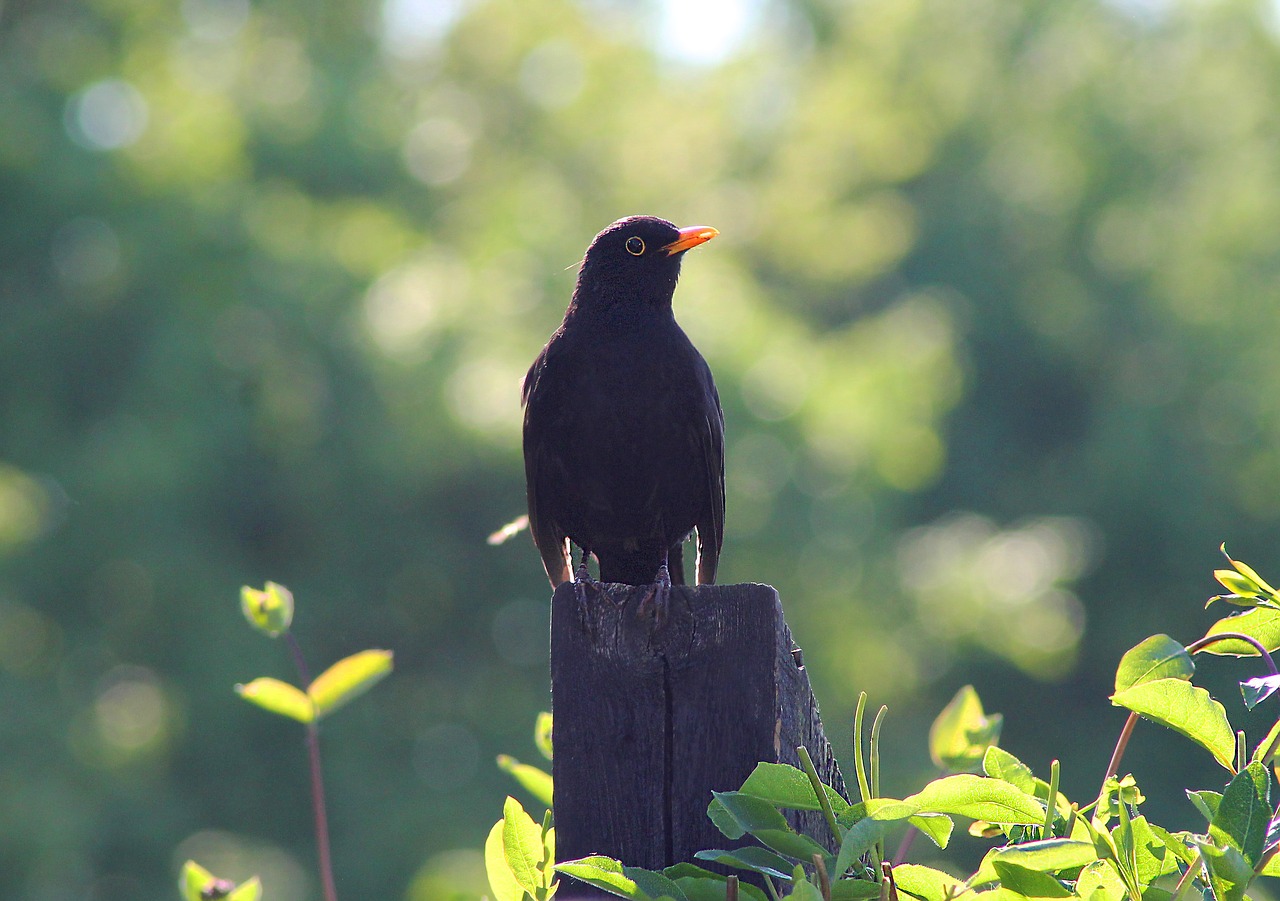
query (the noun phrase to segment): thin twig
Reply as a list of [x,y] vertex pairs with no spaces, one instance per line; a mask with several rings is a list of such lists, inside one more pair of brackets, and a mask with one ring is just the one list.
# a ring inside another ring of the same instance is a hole
[[1186,649],[1189,654],[1194,654],[1215,643],[1225,640],[1235,640],[1242,641],[1254,647],[1265,661],[1272,675],[1280,675],[1280,670],[1273,658],[1264,645],[1257,638],[1241,633],[1224,632],[1206,636],[1187,646]]
[[[318,722],[313,718],[306,726],[312,804],[317,846],[317,855],[323,893],[325,901],[337,901],[336,887],[334,881],[319,742]],[[292,632],[286,632],[284,636],[304,687],[311,684],[310,674],[298,642]]]
[[1137,713],[1130,713],[1120,735],[1107,768],[1099,793],[1100,797],[1105,789],[1107,780],[1116,775],[1136,723],[1139,717]]

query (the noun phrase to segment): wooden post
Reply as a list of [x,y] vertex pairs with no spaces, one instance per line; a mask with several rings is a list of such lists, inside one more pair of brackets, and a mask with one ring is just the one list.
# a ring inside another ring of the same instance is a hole
[[[823,780],[845,795],[842,777],[823,730],[809,681],[783,616],[777,591],[764,584],[673,587],[668,615],[660,625],[637,611],[648,587],[609,584],[585,587],[587,604],[581,606],[573,583],[558,587],[552,601],[551,663],[554,721],[554,801],[559,861],[602,853],[628,865],[656,869],[692,859],[695,851],[732,845],[705,815],[713,791],[737,790],[759,761],[799,764],[795,747],[807,747]],[[832,839],[820,812],[788,812],[791,824],[831,845]],[[588,887],[576,884],[573,897],[589,895]]]

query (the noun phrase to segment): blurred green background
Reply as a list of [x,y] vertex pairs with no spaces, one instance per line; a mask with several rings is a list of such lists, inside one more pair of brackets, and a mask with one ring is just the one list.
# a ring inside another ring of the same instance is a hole
[[[765,581],[779,588],[840,753],[858,690],[889,706],[885,790],[907,793],[930,773],[923,737],[934,712],[966,681],[1007,718],[1003,743],[1042,773],[1059,754],[1068,795],[1092,798],[1124,716],[1106,703],[1118,655],[1155,630],[1189,641],[1203,632],[1219,542],[1274,577],[1280,509],[1280,251],[1280,21],[1271,3],[1228,0],[721,0],[632,4],[610,0],[0,0],[0,898],[169,899],[183,857],[237,879],[261,871],[270,901],[316,897],[301,729],[238,701],[230,686],[258,675],[292,676],[285,653],[241,622],[238,586],[276,579],[298,595],[297,631],[315,667],[366,646],[395,649],[397,673],[325,727],[338,884],[343,897],[434,901],[480,895],[478,850],[511,785],[491,763],[501,750],[533,760],[532,718],[548,705],[547,585],[528,536],[491,548],[485,535],[524,510],[518,380],[563,313],[583,248],[612,219],[637,212],[720,228],[722,237],[688,257],[676,314],[715,370],[727,416],[729,498],[722,582]],[[1221,787],[1209,755],[1144,726],[1126,760],[1168,826],[1197,823],[1178,786]],[[1208,663],[1210,683],[1237,716],[1231,666]]]

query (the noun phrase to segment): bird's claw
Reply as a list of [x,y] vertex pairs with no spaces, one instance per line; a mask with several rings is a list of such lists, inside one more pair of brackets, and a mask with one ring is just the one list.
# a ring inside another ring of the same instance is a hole
[[584,555],[584,560],[576,570],[574,580],[575,592],[579,605],[584,608],[588,605],[587,594],[588,587],[594,590],[598,590],[598,584],[590,575]]
[[655,626],[660,626],[664,624],[669,614],[672,582],[667,564],[663,562],[656,575],[654,583],[649,585],[639,604],[638,613],[641,617],[652,618]]

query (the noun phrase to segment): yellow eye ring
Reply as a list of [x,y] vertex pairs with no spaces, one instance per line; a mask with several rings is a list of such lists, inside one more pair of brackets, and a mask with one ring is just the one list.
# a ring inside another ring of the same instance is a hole
[[643,254],[645,250],[645,244],[643,240],[637,236],[631,236],[626,241],[624,246],[628,253],[634,256],[639,256]]

